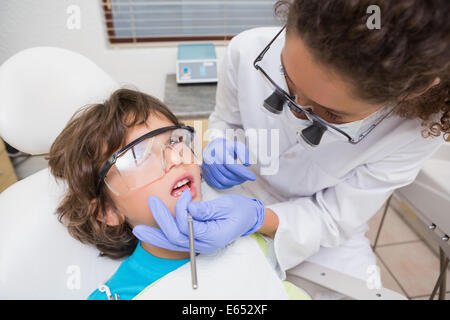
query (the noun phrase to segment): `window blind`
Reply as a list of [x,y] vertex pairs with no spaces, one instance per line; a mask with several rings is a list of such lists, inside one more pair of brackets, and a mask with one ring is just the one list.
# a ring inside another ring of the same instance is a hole
[[162,1],[152,0],[101,0],[105,15],[108,38],[111,43],[145,42],[158,41],[209,40],[227,40],[244,30],[262,26],[278,26],[282,23],[275,18],[273,7],[277,0],[229,0],[221,1],[199,0],[195,1],[185,0],[166,0]]

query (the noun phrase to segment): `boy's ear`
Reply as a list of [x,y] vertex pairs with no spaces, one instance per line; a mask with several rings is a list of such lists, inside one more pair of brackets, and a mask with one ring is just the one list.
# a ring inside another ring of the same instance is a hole
[[[105,222],[107,225],[112,226],[116,226],[121,224],[122,216],[114,211],[110,206],[106,206],[105,212],[104,213],[101,209],[98,211],[96,219],[99,221]],[[92,212],[96,205],[98,200],[96,199],[92,199],[91,202],[91,208]]]

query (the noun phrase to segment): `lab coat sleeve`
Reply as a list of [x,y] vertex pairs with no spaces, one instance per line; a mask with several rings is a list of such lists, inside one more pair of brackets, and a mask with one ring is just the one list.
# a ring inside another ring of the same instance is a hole
[[233,59],[235,64],[236,57],[233,58],[233,54],[237,56],[238,52],[234,53],[232,49],[235,45],[235,38],[230,41],[221,63],[216,94],[216,106],[209,118],[209,128],[206,135],[209,141],[219,137],[225,137],[225,133],[226,129],[242,129],[242,123],[238,100],[238,90],[236,80],[236,70],[233,64]]
[[337,246],[354,235],[365,231],[367,221],[377,212],[394,190],[413,182],[423,164],[443,143],[442,137],[431,139],[418,138],[401,149],[383,159],[357,167],[347,174],[341,182],[334,186],[320,191],[309,197],[302,197],[289,201],[266,206],[275,212],[279,218],[279,225],[273,241],[274,249],[279,266],[283,272],[299,264],[312,255],[319,251],[320,247],[333,247]]

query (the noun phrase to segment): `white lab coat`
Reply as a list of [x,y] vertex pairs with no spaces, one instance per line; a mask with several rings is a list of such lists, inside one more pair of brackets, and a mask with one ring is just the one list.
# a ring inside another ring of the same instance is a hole
[[[221,66],[218,83],[215,109],[209,119],[209,128],[215,129],[210,138],[223,135],[226,128],[241,128],[245,130],[253,128],[279,130],[279,158],[275,157],[272,161],[279,160],[279,171],[272,175],[261,175],[261,162],[253,164],[251,168],[257,176],[256,182],[246,182],[240,187],[245,193],[261,200],[266,206],[276,212],[279,218],[279,225],[272,245],[284,277],[286,271],[306,260],[364,279],[368,278],[367,267],[377,263],[369,242],[364,235],[368,229],[367,222],[382,206],[393,191],[412,182],[423,164],[444,142],[443,138],[423,138],[421,134],[421,121],[391,116],[384,120],[359,144],[353,145],[345,141],[334,140],[327,132],[320,145],[312,148],[296,135],[305,125],[305,121],[295,118],[290,111],[275,118],[262,111],[262,103],[272,92],[260,73],[253,66],[254,59],[275,35],[279,28],[256,28],[244,32],[231,39]],[[286,81],[280,71],[280,56],[284,41],[283,33],[267,52],[261,64],[268,74],[287,91]],[[364,122],[361,132],[369,125]]]

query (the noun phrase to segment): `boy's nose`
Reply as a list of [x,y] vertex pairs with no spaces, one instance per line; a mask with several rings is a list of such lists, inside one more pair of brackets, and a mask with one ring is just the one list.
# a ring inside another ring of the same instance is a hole
[[166,171],[168,171],[173,167],[184,163],[188,164],[192,163],[191,159],[189,158],[184,149],[187,148],[182,145],[183,144],[180,144],[169,147],[167,147],[165,151],[165,155]]
[[179,156],[178,152],[174,151],[172,148],[168,147],[167,147],[164,152],[164,157],[166,172],[170,171],[170,169],[180,164],[181,162],[180,156]]

